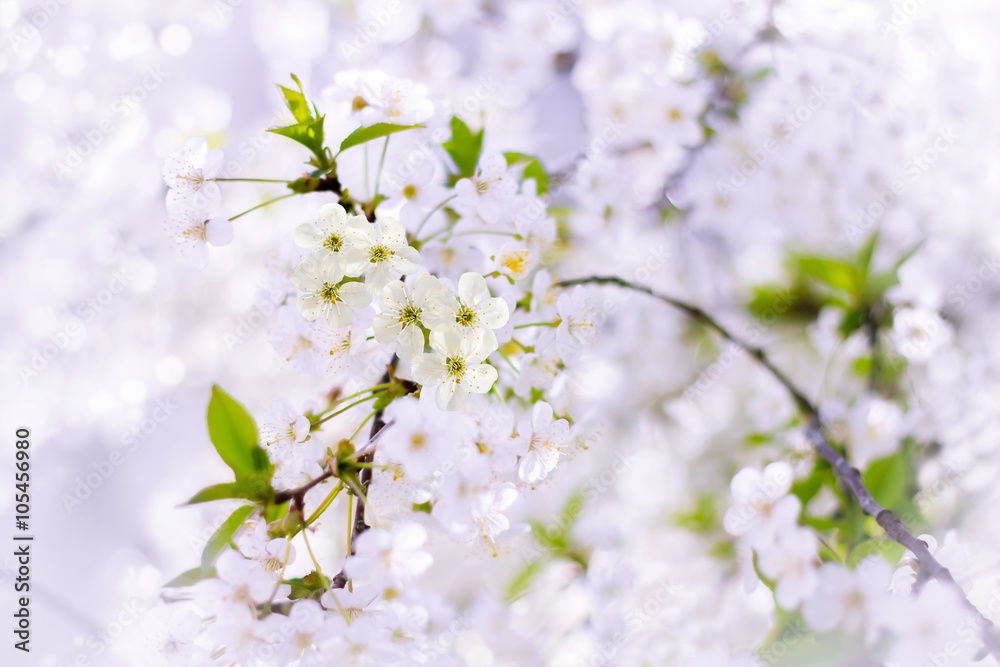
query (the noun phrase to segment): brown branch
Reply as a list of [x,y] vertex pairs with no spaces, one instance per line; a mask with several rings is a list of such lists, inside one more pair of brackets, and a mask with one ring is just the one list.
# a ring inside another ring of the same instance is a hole
[[851,492],[867,515],[873,517],[889,536],[916,556],[923,577],[936,579],[956,590],[981,627],[983,642],[991,653],[1000,660],[1000,638],[993,623],[969,601],[949,570],[936,559],[925,543],[910,533],[892,511],[881,506],[864,484],[859,470],[851,465],[829,442],[818,407],[810,401],[770,359],[764,350],[743,341],[699,307],[613,276],[594,276],[555,283],[558,288],[584,284],[615,285],[650,295],[674,307],[743,349],[778,380],[791,395],[798,408],[808,420],[807,431],[808,438],[819,455],[831,464],[838,478]]

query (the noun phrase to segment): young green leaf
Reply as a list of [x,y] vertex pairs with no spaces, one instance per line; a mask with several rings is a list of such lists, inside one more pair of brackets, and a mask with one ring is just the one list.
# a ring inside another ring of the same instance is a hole
[[472,177],[475,173],[481,152],[484,133],[484,128],[477,133],[473,134],[467,125],[459,117],[452,117],[451,122],[452,137],[450,141],[444,142],[442,146],[452,158],[458,171],[455,179]]
[[378,138],[385,137],[398,132],[423,127],[422,125],[399,125],[388,123],[378,123],[367,127],[363,127],[356,130],[342,141],[338,154],[352,147],[363,144]]
[[523,179],[535,179],[537,190],[539,196],[548,192],[550,180],[548,175],[537,158],[533,156],[521,153],[513,152],[507,152],[503,154],[509,166],[520,163],[527,163],[523,171]]
[[215,559],[230,542],[234,534],[255,509],[253,505],[246,505],[236,510],[213,534],[209,539],[203,551],[201,565],[202,571],[206,572],[213,566]]
[[195,504],[225,499],[245,499],[263,503],[269,502],[274,496],[274,492],[269,482],[261,477],[242,478],[235,482],[214,485],[201,490],[185,504]]
[[213,567],[204,572],[200,566],[186,571],[176,577],[164,585],[164,587],[171,588],[189,587],[204,579],[213,578],[218,575]]
[[263,475],[269,480],[273,472],[273,468],[265,451],[259,447],[257,429],[252,418],[242,406],[216,384],[213,388],[207,414],[209,435],[220,456],[235,473],[237,480],[255,475]]

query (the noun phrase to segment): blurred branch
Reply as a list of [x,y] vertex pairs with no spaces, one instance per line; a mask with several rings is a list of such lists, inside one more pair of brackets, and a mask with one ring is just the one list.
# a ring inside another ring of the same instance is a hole
[[1000,638],[994,625],[968,598],[949,570],[936,559],[926,544],[909,532],[893,512],[881,506],[864,484],[859,470],[851,465],[842,454],[832,447],[826,434],[818,407],[812,403],[770,359],[763,349],[744,342],[702,309],[694,305],[613,276],[594,276],[555,283],[558,288],[588,284],[613,285],[647,294],[672,306],[742,348],[782,384],[792,397],[800,411],[807,419],[807,435],[816,452],[831,464],[837,477],[851,492],[867,515],[873,517],[891,538],[914,554],[919,564],[922,577],[936,579],[956,590],[982,629],[982,639],[989,652],[1000,660]]

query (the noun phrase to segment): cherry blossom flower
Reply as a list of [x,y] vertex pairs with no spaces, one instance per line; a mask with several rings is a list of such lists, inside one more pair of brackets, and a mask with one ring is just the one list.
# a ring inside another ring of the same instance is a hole
[[463,335],[452,329],[444,332],[434,331],[430,337],[431,352],[422,354],[413,361],[413,378],[420,384],[436,388],[436,405],[443,410],[457,410],[463,406],[471,393],[482,394],[489,392],[498,377],[498,371],[491,365],[483,363],[493,350],[482,338]]
[[180,208],[192,208],[198,211],[211,211],[217,206],[220,194],[217,184],[212,181],[215,177],[224,159],[222,151],[218,149],[210,150],[208,143],[204,138],[196,137],[187,140],[182,151],[172,153],[167,157],[163,170],[164,181],[170,190],[167,196],[168,211]]
[[366,285],[372,289],[377,291],[382,289],[399,274],[409,275],[419,270],[420,256],[417,250],[407,244],[405,230],[395,219],[382,217],[374,226],[366,222],[350,220],[349,224],[352,232],[352,241],[349,247],[342,251],[346,262],[347,274],[353,276],[364,276]]
[[432,310],[425,316],[425,320],[432,330],[439,332],[453,331],[479,339],[491,351],[498,346],[496,335],[493,330],[504,326],[509,318],[509,307],[502,298],[491,296],[484,277],[480,274],[469,272],[462,275],[459,280],[457,297],[449,292],[443,292]]
[[176,242],[181,252],[189,257],[192,263],[198,268],[204,268],[208,263],[208,254],[207,245],[221,247],[229,244],[233,238],[233,229],[230,221],[220,217],[207,218],[195,209],[187,208],[181,208],[174,213],[168,223],[168,231]]
[[754,548],[766,548],[773,544],[777,534],[795,524],[802,504],[797,497],[789,494],[793,480],[793,471],[787,463],[779,461],[768,465],[761,471],[754,468],[744,468],[735,475],[731,482],[732,505],[725,514],[723,524],[726,531],[735,536],[746,536]]
[[299,296],[297,304],[299,311],[307,320],[315,320],[322,316],[330,327],[338,328],[350,325],[354,316],[354,309],[364,307],[371,302],[371,293],[359,282],[340,282],[344,275],[339,269],[338,261],[331,258],[321,258],[316,255],[310,255],[295,271],[292,277],[293,284],[304,293]]
[[336,266],[334,276],[338,271],[340,276],[345,275],[346,265],[343,251],[350,246],[352,230],[364,225],[368,225],[367,220],[364,216],[349,216],[343,206],[336,202],[322,206],[315,222],[302,224],[295,228],[293,237],[296,245],[304,248],[317,249],[315,255],[321,260],[328,260]]
[[530,418],[520,422],[517,429],[518,435],[515,440],[523,452],[519,463],[518,474],[521,480],[528,483],[534,483],[546,477],[558,464],[562,445],[569,435],[570,428],[567,419],[555,419],[552,407],[544,401],[540,401],[533,406]]
[[429,312],[444,296],[445,289],[439,280],[429,273],[421,273],[415,277],[409,290],[401,281],[390,282],[379,294],[378,301],[381,311],[374,319],[374,334],[377,341],[384,344],[395,341],[396,352],[403,361],[411,361],[424,350],[424,337],[423,328],[427,328],[424,319]]
[[359,536],[356,543],[356,553],[345,562],[345,572],[351,577],[365,580],[382,588],[398,586],[414,578],[430,567],[433,558],[422,549],[426,539],[426,530],[415,522],[397,522],[388,530],[374,527]]

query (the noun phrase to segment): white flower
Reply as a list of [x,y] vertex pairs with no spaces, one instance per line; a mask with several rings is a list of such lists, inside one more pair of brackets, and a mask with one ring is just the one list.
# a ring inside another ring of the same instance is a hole
[[495,265],[499,272],[512,278],[516,281],[526,278],[537,264],[537,253],[533,253],[523,242],[512,241],[501,246],[494,258]]
[[973,661],[982,644],[979,638],[980,623],[966,607],[960,594],[951,587],[938,580],[932,579],[925,584],[916,599],[907,600],[908,604],[899,604],[889,618],[895,638],[888,657],[896,665],[920,665],[939,664],[968,665],[978,664]]
[[420,257],[418,251],[407,244],[405,229],[393,218],[382,218],[374,225],[354,219],[347,221],[353,233],[351,245],[342,251],[346,262],[346,271],[348,275],[365,277],[365,283],[375,290],[380,290],[399,274],[413,274],[419,269]]
[[377,87],[373,86],[363,92],[366,105],[360,109],[360,119],[365,126],[377,123],[389,123],[403,125],[412,125],[422,123],[434,115],[434,105],[427,95],[427,87],[406,79],[387,78]]
[[[213,613],[230,604],[242,606],[260,604],[269,600],[275,589],[273,576],[242,555],[238,550],[226,549],[218,558],[216,562],[217,578],[201,580],[192,587],[192,596],[195,602],[206,611]],[[291,590],[289,585],[281,584],[274,599],[279,600],[285,598]]]
[[320,259],[329,258],[335,262],[342,276],[346,271],[343,250],[350,245],[351,232],[356,226],[369,224],[364,216],[349,216],[341,204],[333,203],[321,207],[316,222],[300,224],[294,231],[293,238],[297,246],[305,248],[319,248],[316,253]]
[[295,561],[295,548],[289,548],[287,538],[279,538],[271,539],[268,535],[268,529],[267,522],[261,519],[256,524],[253,531],[242,535],[236,540],[236,544],[242,554],[258,565],[263,571],[276,578],[280,575],[285,564],[286,552],[289,564]]
[[758,550],[772,545],[778,532],[796,524],[801,506],[800,499],[788,493],[793,481],[793,471],[789,464],[779,461],[770,464],[762,471],[752,468],[745,468],[737,473],[731,481],[731,492],[733,503],[724,516],[723,524],[726,531],[735,536],[747,536],[751,545]]
[[541,400],[534,405],[530,420],[524,420],[519,424],[517,441],[524,452],[519,463],[518,474],[521,480],[528,483],[533,483],[546,477],[557,465],[562,444],[570,434],[568,420],[562,419],[555,420],[553,410],[549,404]]
[[442,295],[432,312],[426,315],[425,320],[431,329],[438,332],[454,331],[480,339],[491,352],[498,347],[496,335],[493,330],[503,327],[509,319],[509,305],[501,298],[491,296],[484,277],[477,273],[469,272],[462,275],[459,280],[457,297],[449,292]]
[[477,214],[487,222],[494,222],[508,211],[517,193],[517,181],[508,171],[506,159],[500,153],[481,156],[475,176],[459,180],[455,186],[456,199],[453,204],[455,210],[465,215],[473,215]]
[[453,330],[442,332],[433,332],[430,337],[432,352],[422,354],[413,361],[412,373],[415,381],[429,387],[436,386],[436,405],[443,410],[462,408],[470,393],[485,394],[490,390],[499,374],[492,365],[482,363],[492,351],[480,337],[464,336]]
[[798,607],[801,603],[815,588],[817,580],[816,568],[819,561],[817,551],[817,540],[811,529],[796,527],[781,531],[775,543],[758,552],[758,565],[762,574],[776,582],[774,594],[776,602],[782,609],[792,610]]
[[572,292],[561,295],[556,304],[556,309],[560,320],[557,329],[557,341],[564,346],[582,346],[589,342],[596,334],[595,319],[597,312],[587,297],[585,289],[581,286],[577,286]]
[[197,210],[192,208],[182,208],[174,211],[168,224],[170,234],[176,242],[182,254],[187,255],[194,265],[199,268],[204,268],[208,263],[208,254],[207,245],[212,245],[218,247],[225,246],[233,240],[233,228],[230,221],[222,217],[207,218]]
[[344,566],[345,572],[352,579],[359,578],[383,587],[397,586],[408,581],[425,571],[432,563],[432,557],[421,549],[426,540],[426,530],[415,522],[397,522],[388,530],[374,527],[365,532],[357,538],[355,555],[348,558]]
[[952,329],[936,312],[925,309],[904,309],[897,309],[893,315],[892,337],[898,351],[911,362],[925,362],[939,349],[950,342],[952,338]]
[[510,528],[510,521],[502,512],[511,506],[517,497],[517,491],[512,483],[504,482],[491,488],[487,491],[478,495],[472,506],[472,519],[478,529],[478,533],[488,542],[495,544],[498,536]]
[[353,318],[353,309],[366,306],[371,300],[371,296],[367,289],[359,282],[339,283],[343,277],[338,261],[330,258],[321,258],[314,254],[309,256],[293,273],[292,282],[299,289],[303,291],[297,302],[299,311],[307,320],[315,320],[321,316],[325,318],[330,327],[338,328],[350,325]]
[[412,286],[408,289],[401,281],[393,281],[379,293],[379,305],[382,312],[375,316],[373,325],[375,338],[380,343],[396,342],[396,352],[402,361],[411,361],[424,350],[424,334],[421,326],[427,327],[423,320],[427,312],[442,299],[446,290],[436,277],[428,273],[422,273],[413,280]]
[[815,630],[825,632],[838,628],[851,635],[864,628],[866,643],[870,645],[876,641],[880,632],[888,623],[891,596],[888,591],[890,571],[888,564],[876,556],[862,561],[853,572],[836,563],[824,563],[818,571],[818,583],[814,594],[806,599],[801,609],[804,620]]
[[183,150],[168,155],[163,170],[163,178],[170,190],[167,196],[167,207],[169,211],[181,207],[207,211],[213,209],[218,202],[220,193],[218,187],[213,181],[223,161],[223,153],[220,149],[209,150],[208,142],[203,138],[195,137],[186,142]]
[[394,421],[394,427],[388,430],[379,443],[379,451],[392,461],[401,464],[406,474],[415,480],[423,480],[428,478],[455,454],[455,444],[466,439],[472,433],[474,424],[470,415],[441,412],[433,406],[411,397],[403,397],[392,402],[386,410],[385,419]]
[[851,462],[860,469],[864,470],[872,460],[890,455],[898,451],[903,424],[903,411],[896,403],[882,399],[873,395],[860,396],[848,412],[847,418],[850,437],[849,444]]
[[372,314],[370,310],[359,311],[353,322],[348,326],[336,329],[326,328],[317,331],[314,336],[314,342],[321,359],[319,364],[330,381],[342,382],[353,376],[366,382],[370,376],[383,373],[390,356],[380,346],[367,340],[369,328],[372,321]]

